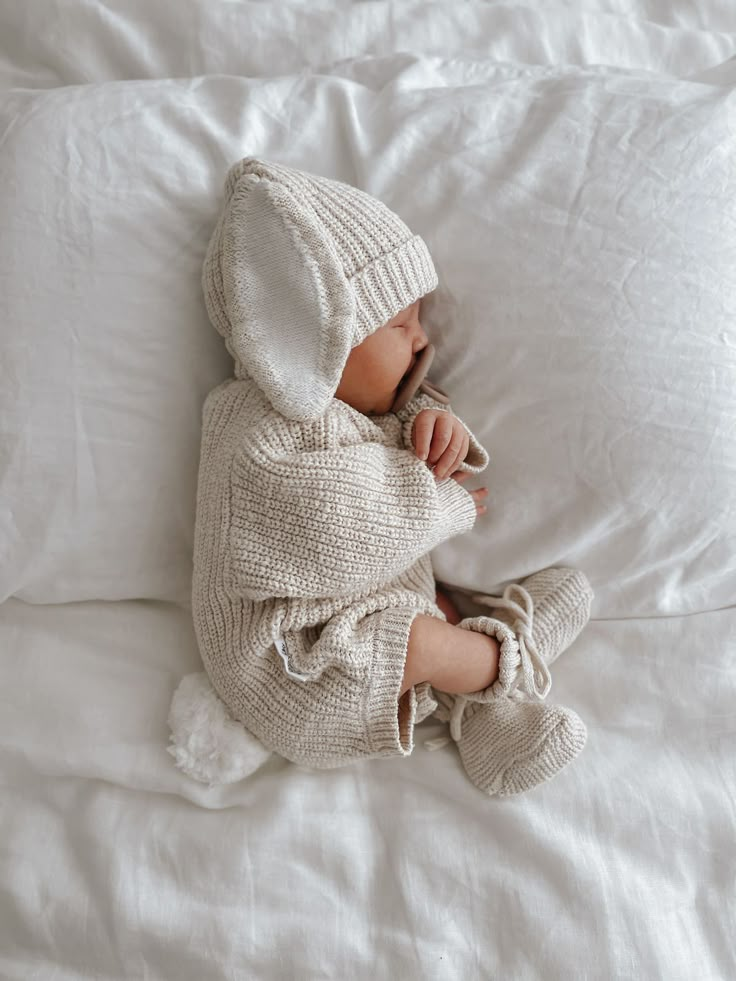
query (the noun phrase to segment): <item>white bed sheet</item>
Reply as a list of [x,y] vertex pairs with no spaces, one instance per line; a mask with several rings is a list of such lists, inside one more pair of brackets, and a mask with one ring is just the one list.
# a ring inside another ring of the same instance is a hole
[[367,2],[249,2],[245,0],[117,0],[111,3],[97,0],[0,0],[0,83],[34,88],[122,79],[189,77],[204,74],[271,76],[303,71],[320,72],[342,59],[398,51],[441,56],[457,53],[509,63],[603,65],[645,70],[683,78],[719,64],[736,54],[736,7],[728,0],[527,0],[523,2],[426,2],[422,0],[371,0]]
[[584,714],[590,731],[587,749],[565,775],[523,797],[493,803],[469,785],[453,746],[431,753],[419,744],[443,729],[431,719],[417,728],[417,747],[408,759],[370,761],[333,771],[309,772],[273,757],[241,784],[210,790],[176,771],[165,751],[167,701],[181,674],[198,668],[196,648],[187,614],[167,604],[111,602],[34,606],[10,599],[0,615],[0,742],[3,771],[0,921],[0,976],[9,981],[146,978],[191,981],[230,979],[483,979],[651,979],[725,981],[736,975],[732,937],[736,908],[733,826],[736,610],[675,618],[593,622],[555,666],[555,695]]
[[[418,747],[408,760],[374,761],[326,773],[305,771],[274,757],[241,785],[209,790],[176,771],[166,750],[169,698],[183,675],[200,668],[188,612],[172,602],[92,602],[37,606],[11,598],[0,606],[0,977],[15,979],[208,979],[377,978],[442,979],[648,979],[730,981],[736,974],[732,937],[736,914],[736,791],[734,713],[736,690],[736,608],[716,609],[705,594],[692,616],[594,620],[554,669],[554,698],[579,710],[589,728],[589,746],[572,768],[532,794],[500,803],[483,797],[467,781],[453,746],[432,754]],[[0,0],[0,87],[42,88],[128,79],[325,72],[348,58],[406,52],[407,63],[424,54],[532,65],[587,65],[649,71],[663,77],[709,77],[729,85],[736,42],[736,10],[728,0],[600,0],[512,3],[201,3],[193,1]],[[431,721],[418,728],[418,743],[442,730]]]

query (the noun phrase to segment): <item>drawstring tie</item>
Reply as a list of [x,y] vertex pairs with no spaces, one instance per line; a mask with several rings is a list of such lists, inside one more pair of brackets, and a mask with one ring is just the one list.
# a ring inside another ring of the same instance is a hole
[[[539,653],[532,633],[534,620],[533,601],[529,593],[520,584],[512,583],[504,591],[501,597],[478,594],[472,596],[472,601],[494,608],[509,609],[515,616],[512,628],[517,636],[520,660],[519,670],[510,688],[505,692],[496,680],[491,687],[493,691],[511,698],[522,699],[528,696],[544,700],[551,689],[551,677],[547,664]],[[444,693],[433,689],[433,693],[439,704],[433,716],[449,723],[449,734],[425,741],[423,746],[430,751],[442,748],[450,742],[450,738],[458,742],[461,737],[464,712],[469,701],[478,702],[468,695]]]

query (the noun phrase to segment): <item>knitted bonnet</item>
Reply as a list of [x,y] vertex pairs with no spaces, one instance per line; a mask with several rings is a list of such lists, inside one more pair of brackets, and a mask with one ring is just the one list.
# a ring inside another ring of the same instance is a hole
[[294,420],[307,421],[321,417],[337,390],[350,351],[395,315],[437,287],[437,275],[425,242],[381,201],[348,184],[248,156],[231,167],[226,177],[224,206],[207,250],[202,280],[208,314],[235,361],[235,377],[251,377],[279,413]]

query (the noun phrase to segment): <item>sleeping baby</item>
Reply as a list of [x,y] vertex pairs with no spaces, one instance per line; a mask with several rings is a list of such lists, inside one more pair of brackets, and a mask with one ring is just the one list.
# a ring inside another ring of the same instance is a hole
[[483,793],[502,796],[519,794],[552,777],[579,754],[586,740],[585,725],[571,709],[549,704],[550,663],[575,639],[589,618],[592,593],[584,574],[566,567],[545,570],[495,596],[474,595],[467,600],[488,609],[463,617],[434,579],[430,551],[444,540],[469,531],[485,508],[486,489],[468,490],[465,482],[488,467],[488,454],[450,407],[448,396],[426,379],[434,352],[420,320],[421,299],[437,287],[437,274],[425,243],[379,200],[347,184],[256,158],[245,158],[229,169],[221,214],[207,250],[202,280],[209,315],[234,361],[234,374],[205,399],[196,513],[192,614],[201,656],[212,685],[234,718],[274,752],[305,767],[336,767],[360,759],[409,755],[414,747],[414,726],[431,715],[449,723],[449,736],[432,742],[431,749],[454,740],[467,775]]

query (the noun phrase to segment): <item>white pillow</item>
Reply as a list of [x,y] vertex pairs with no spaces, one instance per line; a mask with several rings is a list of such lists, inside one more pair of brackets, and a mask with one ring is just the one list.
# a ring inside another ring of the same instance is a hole
[[430,377],[451,393],[454,408],[490,451],[490,508],[472,532],[443,544],[434,554],[437,578],[486,592],[545,565],[565,561],[581,566],[594,581],[598,617],[680,613],[728,605],[736,592],[733,552],[736,267],[734,101],[725,89],[620,73],[537,70],[468,73],[467,85],[438,59],[363,59],[371,85],[324,76],[253,79],[226,77],[104,84],[11,94],[0,111],[0,214],[1,323],[0,599],[12,595],[37,603],[138,597],[188,603],[201,405],[207,392],[232,370],[221,340],[207,320],[200,290],[201,260],[218,211],[223,177],[230,162],[252,153],[353,183],[380,197],[429,243],[440,277],[440,289],[424,302],[426,326],[439,351]]
[[462,133],[450,128],[432,143],[426,163],[430,178],[440,165],[442,186],[457,188],[447,208],[431,210],[440,219],[428,242],[446,289],[426,303],[443,336],[438,372],[459,416],[473,423],[493,462],[481,481],[489,487],[489,515],[478,519],[473,534],[446,542],[435,554],[436,577],[470,589],[494,579],[498,586],[551,564],[570,563],[588,572],[598,596],[594,616],[615,617],[683,614],[728,606],[736,597],[736,172],[736,96],[734,90],[634,76],[571,73],[467,93],[462,102]]

